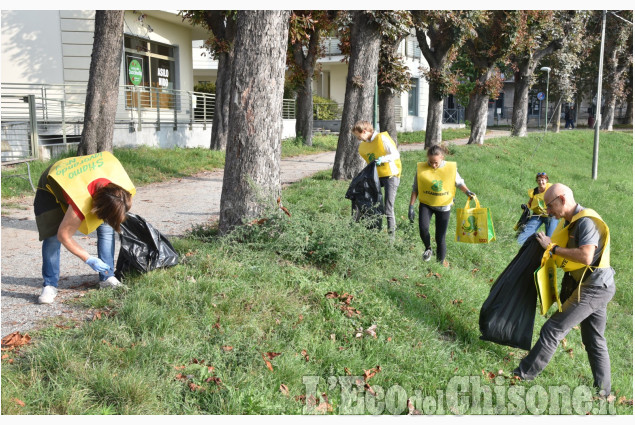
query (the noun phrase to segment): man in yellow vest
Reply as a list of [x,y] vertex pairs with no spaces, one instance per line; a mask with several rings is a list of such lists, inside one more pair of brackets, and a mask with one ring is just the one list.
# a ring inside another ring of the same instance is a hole
[[377,164],[377,171],[381,187],[383,187],[385,192],[384,198],[384,211],[387,218],[388,232],[393,238],[395,230],[394,203],[397,191],[399,185],[402,168],[400,158],[400,154],[395,143],[387,132],[377,133],[370,122],[366,121],[359,121],[353,126],[352,133],[361,142],[358,149],[359,153],[367,164],[373,161]]
[[549,250],[556,264],[565,271],[560,298],[563,304],[562,311],[555,312],[542,327],[538,341],[513,373],[521,379],[532,380],[546,367],[561,341],[575,325],[580,324],[582,341],[587,352],[594,380],[594,386],[600,390],[600,395],[609,396],[611,387],[610,359],[604,334],[607,317],[607,305],[615,293],[614,270],[609,266],[610,252],[610,235],[608,227],[595,211],[583,207],[576,203],[570,188],[557,182],[546,191],[544,199],[548,212],[557,219],[563,218],[551,238],[540,232],[536,234],[536,239],[545,250]]
[[[42,259],[43,291],[38,299],[39,303],[46,304],[52,303],[56,297],[60,270],[60,249],[62,245],[100,274],[100,288],[112,288],[122,286],[114,275],[114,250],[115,246],[114,231],[120,232],[120,227],[132,205],[132,197],[135,193],[135,188],[118,160],[110,152],[100,152],[96,154],[69,158],[58,161],[44,171],[39,180],[34,203],[34,211],[40,239],[42,243]],[[98,257],[92,256],[72,238],[78,229],[86,235],[97,230],[97,245]]]

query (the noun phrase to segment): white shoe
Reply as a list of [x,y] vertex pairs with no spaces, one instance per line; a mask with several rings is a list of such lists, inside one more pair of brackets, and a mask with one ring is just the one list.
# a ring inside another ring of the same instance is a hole
[[100,289],[111,288],[121,288],[125,286],[116,278],[117,277],[112,276],[110,277],[104,281],[100,281],[99,283]]
[[38,302],[41,304],[52,304],[57,294],[58,290],[56,287],[49,285],[48,286],[44,286],[44,287],[41,294],[38,298]]
[[431,249],[426,249],[422,257],[424,261],[430,261],[432,254],[432,253]]

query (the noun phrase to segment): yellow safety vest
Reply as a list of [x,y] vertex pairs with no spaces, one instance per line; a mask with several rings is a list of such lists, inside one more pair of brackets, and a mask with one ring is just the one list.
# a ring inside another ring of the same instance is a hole
[[[384,149],[383,140],[387,141],[391,144],[395,151],[398,151],[395,143],[387,132],[381,132],[374,139],[369,142],[361,142],[358,148],[358,151],[367,164],[387,154],[386,150]],[[401,176],[402,166],[400,159],[396,159],[394,163],[398,171],[397,173],[393,173],[390,167],[390,163],[387,162],[377,166],[378,177]]]
[[444,166],[435,169],[426,162],[421,162],[417,163],[417,180],[419,200],[422,203],[431,206],[443,206],[450,205],[453,201],[456,191],[456,182],[457,166],[456,162],[450,162],[446,161]]
[[533,213],[542,216],[547,216],[548,214],[546,210],[546,206],[544,200],[544,196],[548,188],[552,186],[552,184],[548,183],[546,185],[545,191],[541,193],[534,194],[534,189],[529,189],[528,194],[531,199],[531,203],[529,206]]
[[85,217],[79,228],[81,232],[87,235],[104,222],[91,212],[92,206],[92,197],[88,190],[88,185],[96,179],[105,178],[125,189],[134,196],[137,191],[120,162],[109,152],[105,151],[90,155],[67,158],[57,162],[51,167],[47,177],[47,190],[52,193],[65,212],[68,206],[63,195],[64,191],[70,197]]
[[567,226],[564,226],[564,218],[559,222],[557,228],[551,238],[551,243],[563,247],[567,247],[567,243],[569,239],[569,230],[572,223],[583,217],[589,217],[594,220],[596,224],[600,227],[600,234],[606,234],[606,239],[598,266],[590,266],[563,258],[557,255],[557,250],[553,258],[557,266],[567,272],[584,268],[590,269],[601,268],[606,268],[610,267],[610,234],[609,229],[598,213],[591,209],[586,208],[575,215]]

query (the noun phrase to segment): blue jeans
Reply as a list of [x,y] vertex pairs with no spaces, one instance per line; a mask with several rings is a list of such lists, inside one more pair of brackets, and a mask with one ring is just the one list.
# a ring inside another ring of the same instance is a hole
[[527,238],[535,233],[541,226],[543,223],[545,226],[545,233],[547,236],[551,236],[555,230],[557,226],[558,221],[555,217],[550,217],[532,216],[528,221],[524,229],[518,237],[517,241],[519,245],[523,245]]
[[[42,266],[43,286],[51,286],[58,287],[58,283],[60,271],[60,252],[61,244],[56,235],[54,235],[42,241]],[[98,257],[107,264],[114,270],[114,254],[115,246],[114,229],[105,222],[97,228],[97,239]],[[111,277],[99,272],[99,280],[103,281]]]

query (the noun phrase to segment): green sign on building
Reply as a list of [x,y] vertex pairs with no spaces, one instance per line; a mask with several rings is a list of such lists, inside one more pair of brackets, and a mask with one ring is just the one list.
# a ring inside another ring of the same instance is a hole
[[143,77],[143,73],[142,66],[137,59],[132,59],[129,63],[128,69],[128,73],[130,81],[133,85],[137,86],[142,83]]

